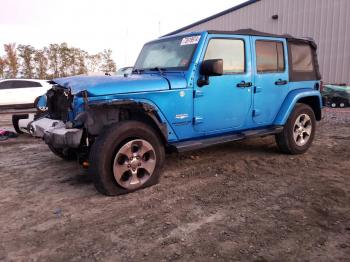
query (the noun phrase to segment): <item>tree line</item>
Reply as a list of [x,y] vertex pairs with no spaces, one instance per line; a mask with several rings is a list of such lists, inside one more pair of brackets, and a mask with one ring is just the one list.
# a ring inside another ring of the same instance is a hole
[[106,49],[96,54],[91,54],[79,48],[71,47],[66,43],[56,44],[51,44],[47,47],[40,49],[36,49],[30,45],[17,45],[14,43],[10,43],[4,45],[5,56],[0,57],[0,78],[25,78],[50,79],[59,77],[63,77],[82,74],[86,74],[88,72],[100,72],[111,73],[116,71],[116,64],[112,58],[112,49]]

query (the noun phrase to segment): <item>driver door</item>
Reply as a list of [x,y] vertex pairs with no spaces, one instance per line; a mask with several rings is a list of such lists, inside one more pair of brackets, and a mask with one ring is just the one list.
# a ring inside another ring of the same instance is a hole
[[195,84],[194,97],[194,129],[198,132],[206,134],[219,133],[227,131],[242,129],[248,119],[252,102],[252,86],[250,40],[249,36],[240,36],[230,37],[224,34],[223,37],[219,36],[209,36],[207,42],[207,46],[202,58],[202,61],[209,59],[223,59],[223,75],[209,77],[209,84],[201,87]]

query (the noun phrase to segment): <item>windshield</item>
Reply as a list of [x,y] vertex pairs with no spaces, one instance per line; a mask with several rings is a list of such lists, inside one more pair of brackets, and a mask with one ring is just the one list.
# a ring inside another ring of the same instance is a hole
[[200,39],[200,35],[194,35],[196,36],[179,37],[175,37],[170,39],[162,40],[151,42],[147,44],[143,47],[134,67],[135,70],[160,69],[167,70],[165,69],[179,70],[183,70],[187,69],[191,61],[193,54],[198,43]]

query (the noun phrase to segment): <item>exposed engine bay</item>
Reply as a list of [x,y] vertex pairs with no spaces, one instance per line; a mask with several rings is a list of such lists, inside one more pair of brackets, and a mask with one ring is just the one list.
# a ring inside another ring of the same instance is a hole
[[99,135],[103,128],[117,122],[130,119],[137,119],[154,123],[159,123],[158,127],[165,137],[167,134],[167,128],[157,116],[155,109],[151,105],[144,104],[131,100],[122,100],[118,99],[106,102],[104,101],[89,101],[86,91],[82,91],[76,95],[78,99],[83,99],[84,109],[74,117],[73,112],[73,102],[74,98],[69,89],[56,85],[48,91],[46,95],[46,101],[47,111],[38,113],[34,115],[13,116],[13,123],[16,128],[22,132],[28,133],[35,137],[43,138],[46,143],[56,148],[70,148],[77,149],[83,147],[89,147],[94,141],[95,137]]

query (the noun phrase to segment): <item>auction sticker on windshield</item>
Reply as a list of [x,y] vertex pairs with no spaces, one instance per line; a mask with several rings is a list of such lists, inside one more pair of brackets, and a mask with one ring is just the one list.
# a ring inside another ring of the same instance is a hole
[[191,45],[196,44],[198,43],[200,39],[200,35],[196,35],[198,36],[184,37],[182,40],[180,45],[182,46],[183,45]]

